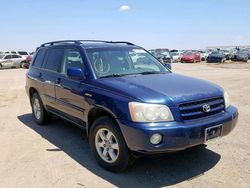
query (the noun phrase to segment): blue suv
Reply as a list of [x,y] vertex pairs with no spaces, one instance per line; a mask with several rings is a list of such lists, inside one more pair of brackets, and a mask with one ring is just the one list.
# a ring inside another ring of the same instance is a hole
[[114,171],[122,171],[128,168],[133,162],[135,157],[144,154],[152,155],[181,150],[190,147],[206,143],[208,140],[227,135],[235,127],[238,117],[238,110],[230,104],[228,95],[221,87],[209,82],[173,73],[158,61],[154,56],[144,49],[129,42],[119,42],[84,40],[69,40],[45,43],[37,49],[27,75],[26,90],[29,97],[34,118],[37,124],[42,125],[48,123],[52,115],[60,117],[86,130],[88,135],[91,150],[98,163],[107,170]]

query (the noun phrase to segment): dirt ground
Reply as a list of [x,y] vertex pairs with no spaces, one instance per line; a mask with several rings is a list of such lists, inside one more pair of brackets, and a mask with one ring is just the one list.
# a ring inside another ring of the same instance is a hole
[[209,142],[206,148],[194,149],[189,149],[181,152],[168,154],[164,156],[151,158],[144,158],[137,160],[134,166],[128,172],[117,174],[105,171],[97,165],[91,155],[87,139],[85,132],[67,123],[60,120],[53,120],[47,127],[40,127],[35,124],[32,118],[29,102],[24,89],[25,83],[25,76],[26,70],[22,69],[12,69],[0,70],[0,178],[0,188],[13,187],[33,188],[54,187],[66,188],[81,187],[137,187],[163,187],[167,186],[186,187],[250,187],[250,127],[248,117],[250,114],[250,63],[247,64],[232,64],[214,65],[198,64],[173,64],[173,72],[180,73],[196,77],[214,82],[220,85],[227,90],[230,95],[232,104],[238,107],[239,111],[239,120],[237,125],[233,132],[226,137]]

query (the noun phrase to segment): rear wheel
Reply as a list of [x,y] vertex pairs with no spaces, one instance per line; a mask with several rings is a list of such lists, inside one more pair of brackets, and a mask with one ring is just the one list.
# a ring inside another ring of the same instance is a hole
[[21,62],[20,64],[20,68],[24,68],[24,62]]
[[118,126],[111,118],[107,117],[101,117],[96,120],[91,127],[89,139],[90,141],[90,147],[93,154],[100,166],[110,171],[116,172],[120,172],[125,170],[133,164],[134,159],[130,151],[127,147],[124,139],[122,134],[119,129]]
[[37,124],[42,125],[43,125],[49,122],[51,118],[51,115],[46,111],[38,94],[39,93],[34,93],[31,99],[31,103],[32,107],[33,116]]
[[1,63],[0,64],[0,69],[4,68],[3,67]]

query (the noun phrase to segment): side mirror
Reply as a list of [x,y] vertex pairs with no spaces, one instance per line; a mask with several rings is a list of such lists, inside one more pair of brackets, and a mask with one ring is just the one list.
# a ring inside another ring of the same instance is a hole
[[72,79],[77,80],[83,80],[84,78],[83,72],[81,68],[75,67],[69,67],[67,70],[67,76]]

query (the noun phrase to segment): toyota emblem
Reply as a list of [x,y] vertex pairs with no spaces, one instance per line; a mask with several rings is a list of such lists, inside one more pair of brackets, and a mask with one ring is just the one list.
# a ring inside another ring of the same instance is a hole
[[206,105],[203,105],[203,111],[207,113],[208,112],[210,111],[210,106],[208,104],[204,104]]

